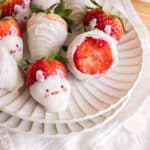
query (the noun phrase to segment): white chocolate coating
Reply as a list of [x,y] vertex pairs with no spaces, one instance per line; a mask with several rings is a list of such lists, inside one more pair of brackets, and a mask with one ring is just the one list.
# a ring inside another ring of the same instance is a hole
[[46,57],[50,55],[54,50],[59,50],[59,49],[64,43],[67,38],[68,33],[67,30],[67,26],[66,22],[59,17],[55,15],[50,14],[49,18],[44,15],[46,14],[40,13],[39,14],[33,15],[29,21],[27,25],[27,29],[28,41],[29,49],[32,57],[35,58]]
[[114,60],[111,66],[108,70],[107,72],[111,70],[116,66],[118,59],[117,45],[117,41],[105,33],[101,31],[96,29],[97,30],[94,30],[87,32],[84,33],[79,35],[73,40],[69,46],[67,54],[68,62],[69,60],[68,66],[70,70],[77,79],[82,80],[87,80],[101,77],[103,75],[101,74],[94,74],[96,75],[85,74],[79,71],[76,67],[73,59],[75,51],[76,51],[77,47],[81,45],[81,44],[85,39],[87,37],[92,37],[96,39],[100,39],[99,38],[104,40],[108,42],[112,51],[112,55],[114,59]]
[[11,35],[8,35],[4,37],[1,37],[0,41],[0,45],[2,49],[3,48],[9,52],[15,59],[17,62],[18,62],[22,60],[23,52],[23,42],[22,38],[17,35],[17,31],[16,31],[15,27],[11,26],[11,31],[12,29]]
[[9,53],[14,57],[17,62],[22,60],[23,50],[23,43],[21,38],[16,36],[8,36],[4,37],[1,41],[0,39],[0,43],[1,47],[6,48],[4,49],[8,50]]
[[60,0],[33,0],[33,2],[41,7],[41,8],[46,9],[50,7],[55,4],[60,2]]
[[71,13],[70,17],[74,22],[74,24],[80,24],[82,22],[85,15],[87,11],[87,8],[83,0],[64,0],[65,4],[66,4],[67,8],[72,9],[72,13]]
[[61,78],[58,76],[51,76],[46,79],[47,80],[36,82],[32,85],[30,87],[30,92],[33,98],[41,104],[46,107],[46,109],[50,112],[60,112],[64,111],[67,107],[69,102],[69,97],[71,92],[71,88],[69,82],[65,79]]
[[7,50],[1,48],[0,51],[0,65],[1,63],[0,68],[0,88],[10,91],[16,92],[19,88],[21,88],[24,82],[23,79],[22,75],[18,68],[17,64],[14,58],[9,54]]

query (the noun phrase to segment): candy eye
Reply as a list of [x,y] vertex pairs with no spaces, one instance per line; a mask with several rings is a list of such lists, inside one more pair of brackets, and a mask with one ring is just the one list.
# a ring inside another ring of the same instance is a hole
[[46,92],[49,92],[49,89],[46,89]]
[[17,49],[19,46],[17,43],[16,45]]
[[62,86],[61,84],[61,88],[64,88],[63,84]]
[[29,19],[25,16],[24,19],[25,20]]

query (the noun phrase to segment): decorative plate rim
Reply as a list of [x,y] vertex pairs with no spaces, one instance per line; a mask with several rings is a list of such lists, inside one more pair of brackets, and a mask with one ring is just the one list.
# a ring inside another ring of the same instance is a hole
[[[120,103],[120,105],[118,109],[116,110],[115,111],[111,116],[107,117],[106,118],[105,120],[100,123],[95,123],[95,125],[94,126],[85,128],[80,131],[73,131],[66,134],[59,134],[61,133],[53,135],[47,134],[34,133],[30,131],[20,131],[22,130],[14,127],[7,127],[9,126],[4,124],[6,123],[0,123],[0,126],[5,128],[13,132],[20,133],[27,135],[38,137],[47,138],[51,138],[55,139],[62,138],[70,136],[74,136],[85,133],[92,131],[102,126],[104,126],[114,119],[121,111],[128,102],[130,100],[127,98],[124,102]],[[35,122],[29,121],[33,123],[37,123],[39,122]],[[54,123],[55,124],[62,124],[60,123]],[[9,115],[14,118],[12,115],[8,114]],[[19,118],[20,120],[25,120],[20,118]],[[46,123],[42,123],[40,124],[44,124]],[[49,123],[49,124],[53,124],[53,123]],[[65,123],[63,124],[67,124],[69,123]],[[86,120],[91,120],[89,119],[88,119]],[[14,117],[17,118],[19,117]],[[28,121],[27,119],[26,121]]]
[[[135,88],[137,84],[141,77],[142,72],[143,73],[142,69],[143,71],[143,55],[144,57],[143,49],[142,45],[141,40],[142,39],[138,38],[139,39],[139,41],[142,53],[141,54],[141,63],[140,70],[137,74],[137,77],[131,87],[123,97],[119,99],[117,103],[111,105],[110,107],[91,115],[87,115],[79,118],[70,119],[66,120],[60,119],[62,120],[48,120],[44,119],[38,120],[40,119],[34,119],[30,117],[26,117],[22,115],[15,113],[13,113],[7,110],[7,111],[2,108],[0,108],[3,112],[9,113],[13,115],[14,116],[24,119],[31,121],[34,121],[42,123],[68,123],[75,122],[83,120],[91,119],[92,118],[103,114],[106,113],[115,108],[121,103],[129,96],[130,96],[130,95]],[[128,19],[134,29],[134,30],[137,34],[137,35],[139,38],[139,35],[136,29],[136,25],[132,23],[133,22]],[[125,14],[116,8],[119,12],[121,12],[125,17]]]

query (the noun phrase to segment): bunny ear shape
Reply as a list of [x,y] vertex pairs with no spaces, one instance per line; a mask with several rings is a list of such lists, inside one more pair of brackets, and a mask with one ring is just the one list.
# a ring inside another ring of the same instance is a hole
[[110,35],[111,31],[111,26],[110,25],[106,25],[104,29],[105,33],[109,35]]
[[65,78],[63,72],[61,70],[57,70],[57,75],[60,79],[64,79]]
[[11,25],[10,29],[12,34],[15,35],[19,34],[18,33],[16,28],[12,25]]
[[16,4],[14,7],[15,14],[16,12],[17,14],[22,12],[23,10],[23,9],[20,5]]
[[45,79],[43,72],[44,71],[38,70],[36,72],[36,80],[39,82],[43,82]]

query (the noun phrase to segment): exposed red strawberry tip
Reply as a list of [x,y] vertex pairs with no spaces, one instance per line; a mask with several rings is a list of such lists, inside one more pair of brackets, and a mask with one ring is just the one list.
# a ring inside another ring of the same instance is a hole
[[88,37],[80,44],[82,45],[78,46],[74,55],[74,57],[73,59],[76,67],[79,71],[83,73],[92,75],[104,73],[110,68],[113,62],[113,59],[112,52],[108,43],[105,41],[101,39],[96,39],[89,37]]
[[20,37],[22,37],[22,33],[21,29],[19,25],[15,19],[9,19],[5,20],[1,20],[0,23],[0,36],[3,37],[8,35],[12,35],[13,33],[13,31],[11,29],[12,25],[15,29],[15,33],[16,31],[15,35],[16,34]]
[[19,25],[15,19],[9,19],[5,20],[0,20],[0,36],[1,38],[8,35],[12,35],[13,34],[13,30],[12,32],[11,28],[13,26],[16,33],[14,34],[16,34],[20,37],[22,37],[22,33],[21,29]]
[[33,64],[29,65],[27,69],[26,76],[26,82],[27,86],[30,86],[36,82],[36,72],[39,70],[41,70],[43,73],[45,79],[49,78],[47,77],[51,75],[56,75],[57,71],[57,70],[61,70],[65,78],[67,77],[67,72],[65,66],[63,64],[56,60],[46,60],[42,59],[44,60],[39,60]]
[[99,9],[100,8],[95,8],[97,9],[94,9],[88,12],[87,13],[84,19],[83,24],[83,25],[88,27],[93,19],[96,19],[95,29],[96,28],[105,32],[106,32],[105,29],[108,26],[110,26],[110,33],[108,33],[109,35],[113,37],[117,40],[118,40],[118,42],[124,33],[124,29],[122,24],[120,20],[116,17],[112,17],[112,15],[107,14]]

